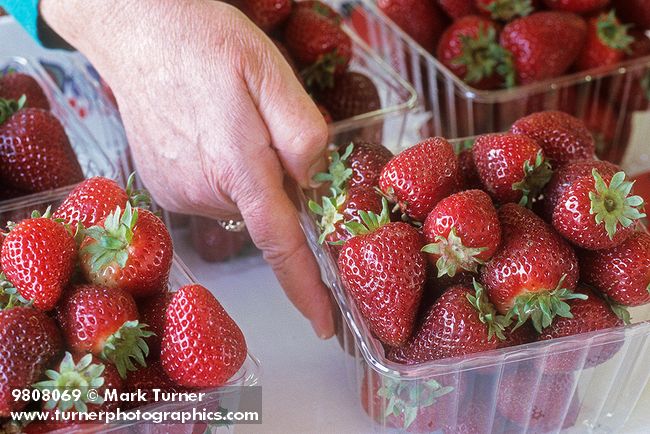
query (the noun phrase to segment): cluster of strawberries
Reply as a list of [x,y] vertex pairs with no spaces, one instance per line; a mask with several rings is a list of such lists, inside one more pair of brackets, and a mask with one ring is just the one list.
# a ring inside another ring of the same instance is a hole
[[[430,52],[435,54],[439,61],[457,76],[475,88],[486,90],[528,84],[560,76],[567,73],[614,65],[626,59],[635,58],[650,54],[650,40],[642,33],[650,27],[650,5],[642,0],[433,0],[377,0],[379,8],[417,42]],[[623,25],[617,14],[625,21],[633,24]]]
[[[181,391],[223,385],[239,370],[248,353],[243,333],[210,292],[200,285],[185,285],[176,292],[169,292],[169,279],[173,258],[172,240],[164,222],[147,208],[147,195],[128,186],[126,191],[113,180],[97,177],[85,180],[72,191],[54,213],[36,214],[17,223],[9,222],[7,233],[3,234],[1,251],[0,312],[0,418],[10,417],[10,412],[25,409],[74,412],[95,411],[113,411],[130,403],[102,401],[103,390],[114,389],[117,393],[141,390]],[[11,390],[32,388],[74,390],[85,386],[99,389],[99,398],[90,400],[84,393],[79,400],[36,402],[15,400]],[[52,421],[29,424],[25,432],[43,432],[64,426],[69,422]]]
[[377,110],[382,106],[377,89],[372,80],[362,73],[348,70],[353,51],[352,41],[341,27],[342,17],[328,5],[317,0],[308,0],[296,2],[292,0],[242,0],[235,3],[253,22],[270,36],[303,85],[313,97],[328,123],[342,120]]
[[15,72],[11,72],[0,77],[0,200],[23,196],[27,194],[72,185],[82,180],[84,175],[62,124],[50,111],[50,102],[37,81],[29,75]]
[[616,165],[594,159],[594,141],[582,121],[562,112],[541,112],[519,119],[508,133],[482,135],[457,155],[451,143],[439,137],[427,139],[393,157],[382,145],[359,143],[349,146],[342,155],[333,152],[329,172],[316,179],[331,182],[331,195],[323,198],[320,204],[310,201],[310,209],[321,217],[321,242],[327,241],[337,258],[342,281],[373,334],[385,345],[388,359],[413,364],[617,326],[630,319],[624,306],[637,306],[650,302],[650,236],[641,228],[644,200],[632,193],[633,184]]

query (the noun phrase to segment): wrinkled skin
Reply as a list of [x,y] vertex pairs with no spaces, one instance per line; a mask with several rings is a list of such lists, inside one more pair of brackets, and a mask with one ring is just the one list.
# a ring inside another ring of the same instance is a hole
[[312,324],[319,337],[330,337],[334,331],[328,294],[320,279],[317,265],[309,250],[299,224],[296,210],[284,189],[285,173],[304,187],[308,186],[313,175],[325,168],[324,151],[328,131],[321,114],[300,85],[290,67],[272,42],[241,13],[225,3],[203,0],[182,2],[121,0],[109,3],[77,0],[43,0],[40,4],[41,14],[53,29],[90,59],[112,89],[118,102],[139,174],[158,203],[168,210],[220,219],[244,218],[253,241],[263,252],[289,297]]

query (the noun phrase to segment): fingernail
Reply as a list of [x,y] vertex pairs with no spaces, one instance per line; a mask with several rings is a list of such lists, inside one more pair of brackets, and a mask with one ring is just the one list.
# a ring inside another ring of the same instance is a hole
[[329,317],[324,318],[319,321],[317,320],[312,323],[312,328],[314,329],[315,333],[320,339],[325,340],[331,338],[334,334],[334,327],[333,322],[330,314]]

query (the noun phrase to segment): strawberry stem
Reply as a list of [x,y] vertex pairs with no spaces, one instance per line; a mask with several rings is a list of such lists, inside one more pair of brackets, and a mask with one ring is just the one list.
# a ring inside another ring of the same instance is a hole
[[134,188],[135,178],[136,173],[132,172],[127,180],[126,191],[130,203],[132,207],[148,209],[150,208],[152,202],[149,194],[146,190]]
[[65,391],[71,391],[80,390],[81,392],[79,400],[67,399],[57,400],[53,398],[46,402],[45,409],[51,410],[57,408],[61,411],[66,411],[74,407],[76,411],[83,412],[88,412],[87,404],[101,405],[104,401],[100,394],[95,394],[93,399],[87,393],[89,389],[97,389],[103,386],[105,381],[102,375],[105,369],[104,364],[92,364],[92,354],[86,354],[75,364],[71,353],[66,352],[58,371],[52,370],[48,370],[44,373],[49,379],[37,383],[33,385],[34,388],[41,389]]
[[345,193],[336,194],[336,190],[332,189],[332,197],[326,196],[322,198],[322,206],[311,199],[308,204],[309,208],[313,213],[322,217],[318,227],[321,229],[321,234],[319,238],[319,243],[323,244],[327,236],[336,231],[336,224],[344,220],[344,216],[340,212],[340,210],[344,204],[346,199]]
[[345,60],[338,54],[338,49],[320,56],[318,60],[306,68],[300,73],[308,88],[315,85],[322,90],[334,87],[334,78],[336,70],[338,66],[344,64]]
[[131,359],[135,359],[142,367],[146,366],[145,358],[149,353],[149,349],[145,339],[155,334],[147,329],[147,324],[141,324],[136,320],[134,321],[127,321],[114,333],[105,341],[100,357],[113,363],[116,367],[121,377],[126,379],[127,371],[134,371],[137,369]]
[[0,124],[4,123],[8,119],[15,113],[23,108],[26,101],[26,96],[22,95],[18,100],[15,100],[0,98]]
[[328,172],[324,173],[317,173],[313,179],[316,182],[331,182],[331,188],[336,195],[344,191],[346,186],[347,182],[353,173],[352,169],[347,166],[347,159],[351,154],[354,148],[354,144],[350,143],[346,148],[344,154],[339,154],[338,149],[330,153],[330,163],[328,167]]
[[500,340],[505,340],[506,338],[504,334],[505,329],[510,325],[512,321],[508,316],[498,315],[496,308],[490,301],[483,286],[481,285],[474,278],[473,285],[475,290],[475,294],[467,293],[466,297],[469,302],[478,312],[480,321],[488,326],[488,340],[491,340],[495,336]]
[[419,410],[429,407],[434,404],[439,398],[452,392],[454,387],[445,387],[435,380],[430,380],[402,381],[384,377],[382,387],[377,391],[377,395],[387,400],[383,413],[383,418],[387,418],[391,416],[398,418],[403,414],[403,428],[408,429],[411,424],[416,420]]
[[361,223],[354,221],[346,222],[345,227],[352,236],[364,235],[372,232],[389,223],[390,221],[390,216],[388,202],[386,198],[382,198],[382,211],[380,215],[378,215],[370,211],[359,211],[359,216],[363,223]]
[[517,17],[523,17],[528,15],[534,11],[531,0],[494,0],[487,6],[487,10],[491,13],[491,18],[495,20],[509,21]]
[[454,278],[459,268],[476,274],[478,266],[485,263],[476,257],[488,249],[484,247],[478,248],[466,247],[458,236],[455,227],[452,227],[448,236],[446,237],[439,235],[435,237],[435,242],[424,246],[421,251],[439,256],[436,265],[438,272],[437,278],[447,275]]
[[605,45],[611,48],[628,52],[629,50],[629,46],[634,42],[634,38],[627,33],[631,25],[624,25],[619,22],[615,15],[615,11],[613,10],[606,14],[601,14],[597,20],[597,25],[596,23],[598,37]]
[[532,292],[527,292],[515,298],[513,306],[506,316],[509,319],[516,317],[518,321],[513,330],[515,330],[524,324],[527,320],[531,320],[536,330],[540,333],[552,324],[553,319],[557,316],[568,318],[574,318],[571,313],[569,304],[565,302],[566,300],[577,299],[587,300],[588,296],[584,294],[575,293],[563,286],[566,274],[560,280],[555,290],[544,290]]
[[119,205],[115,211],[107,216],[104,222],[104,227],[98,226],[89,227],[86,231],[86,235],[97,241],[86,246],[81,253],[90,255],[91,268],[93,272],[98,272],[110,264],[117,263],[120,268],[124,268],[128,259],[128,248],[131,242],[133,235],[133,231],[138,219],[138,212],[137,208],[132,208],[128,202],[122,215]]
[[543,189],[550,180],[553,173],[550,163],[545,159],[541,150],[536,155],[534,163],[527,159],[523,166],[524,178],[519,182],[512,185],[512,190],[520,190],[522,194],[519,204],[526,207],[531,208],[533,204],[533,199],[537,198]]
[[636,195],[630,196],[634,183],[633,181],[626,181],[626,174],[622,171],[615,174],[611,179],[609,187],[605,182],[597,170],[593,168],[592,175],[595,181],[595,191],[590,191],[589,196],[591,203],[590,214],[595,216],[596,225],[604,224],[610,240],[614,238],[619,223],[623,228],[627,228],[642,218],[646,217],[645,213],[640,212],[644,207],[644,201],[642,197]]

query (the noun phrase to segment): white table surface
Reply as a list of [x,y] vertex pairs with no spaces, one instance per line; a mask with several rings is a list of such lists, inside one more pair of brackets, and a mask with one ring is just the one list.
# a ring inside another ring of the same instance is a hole
[[[322,341],[313,334],[310,325],[290,304],[270,269],[259,256],[245,258],[220,264],[208,264],[189,252],[188,246],[178,243],[177,249],[199,281],[212,291],[243,330],[252,353],[261,360],[263,371],[263,425],[241,425],[234,428],[237,433],[361,433],[372,432],[372,426],[362,409],[358,399],[349,388],[343,366],[343,354],[336,340]],[[8,36],[0,46],[0,55],[52,55],[35,45],[29,38],[9,17],[0,18],[0,36]],[[622,434],[650,433],[650,388],[648,388],[625,427],[620,428]]]

